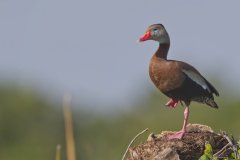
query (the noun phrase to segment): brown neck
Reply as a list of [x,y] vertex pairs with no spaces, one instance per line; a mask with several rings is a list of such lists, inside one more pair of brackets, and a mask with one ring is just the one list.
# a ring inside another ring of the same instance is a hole
[[166,59],[167,59],[167,56],[170,45],[170,43],[162,43],[164,44],[159,44],[159,48],[158,49],[155,53],[155,56],[159,58]]

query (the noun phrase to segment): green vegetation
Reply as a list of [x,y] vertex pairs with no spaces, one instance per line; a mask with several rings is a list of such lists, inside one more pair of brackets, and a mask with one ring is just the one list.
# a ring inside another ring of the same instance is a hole
[[204,153],[200,158],[199,160],[211,160],[213,157],[213,152],[211,144],[207,143],[205,145]]
[[[211,144],[207,143],[206,142],[205,147],[204,154],[198,159],[201,160],[219,160],[220,158],[218,158],[219,156],[215,156],[214,157],[212,148]],[[232,151],[232,154],[228,157],[223,158],[220,156],[221,157],[221,159],[226,160],[238,160],[236,156],[236,155],[233,150],[234,150],[231,146],[230,144],[229,147],[225,146],[227,149],[223,149],[221,153],[225,152],[228,149]],[[240,149],[236,150],[236,153],[237,151],[240,155]],[[239,148],[239,145],[236,146]]]
[[[66,149],[65,144],[64,122],[61,102],[57,103],[50,102],[42,95],[30,89],[7,85],[9,87],[0,87],[0,159],[13,160],[24,160],[28,159],[41,160],[51,160],[55,159],[57,144],[61,144],[61,159],[65,160]],[[163,104],[167,101],[166,97],[161,96],[159,92],[153,92],[147,97],[142,99],[146,101],[139,100],[139,103],[134,106],[128,111],[123,111],[120,113],[108,112],[104,114],[93,113],[81,108],[81,106],[74,106],[73,117],[74,132],[77,155],[77,159],[92,160],[103,160],[120,159],[124,153],[127,146],[133,137],[141,130],[149,127],[149,132],[159,133],[163,130],[177,130],[181,128],[183,120],[183,112],[184,108],[180,106],[175,109],[166,108]],[[220,109],[216,110],[196,103],[192,103],[190,117],[190,123],[199,123],[211,126],[215,131],[224,130],[238,138],[240,134],[239,126],[240,120],[240,100],[226,94],[217,99]],[[138,143],[147,137],[149,133],[145,133],[134,143]],[[113,110],[117,106],[112,106]]]

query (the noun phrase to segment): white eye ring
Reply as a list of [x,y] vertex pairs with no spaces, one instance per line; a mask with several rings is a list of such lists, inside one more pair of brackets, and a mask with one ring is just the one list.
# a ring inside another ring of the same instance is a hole
[[160,30],[156,29],[153,30],[153,35],[158,36],[160,35]]

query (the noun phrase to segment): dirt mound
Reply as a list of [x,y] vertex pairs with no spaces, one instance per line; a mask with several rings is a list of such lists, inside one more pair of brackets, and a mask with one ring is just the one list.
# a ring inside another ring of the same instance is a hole
[[[221,135],[213,132],[211,128],[207,126],[203,125],[195,124],[189,124],[187,128],[188,133],[184,136],[182,140],[176,140],[178,139],[170,140],[167,139],[167,135],[175,132],[170,131],[164,131],[160,134],[156,135],[154,134],[150,134],[146,142],[130,148],[129,151],[129,155],[128,160],[196,160],[200,158],[203,153],[205,146],[207,142],[211,144],[214,153],[215,153],[222,149],[226,145],[228,144],[228,141]],[[226,151],[224,156],[228,156],[225,154],[231,154]]]

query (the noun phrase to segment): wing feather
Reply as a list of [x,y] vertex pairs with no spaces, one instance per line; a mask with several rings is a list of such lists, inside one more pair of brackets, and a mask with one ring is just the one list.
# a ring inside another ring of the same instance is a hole
[[219,96],[219,92],[215,89],[215,87],[202,76],[199,71],[198,71],[192,66],[184,62],[178,61],[179,66],[184,74],[190,78],[192,80],[198,84],[204,89],[208,90],[211,94],[213,93],[217,96]]

